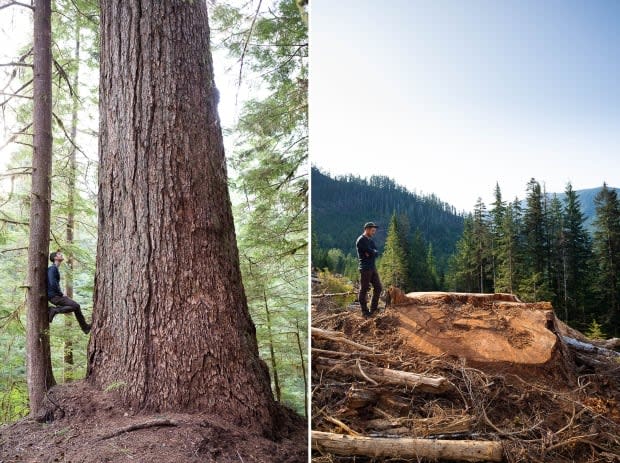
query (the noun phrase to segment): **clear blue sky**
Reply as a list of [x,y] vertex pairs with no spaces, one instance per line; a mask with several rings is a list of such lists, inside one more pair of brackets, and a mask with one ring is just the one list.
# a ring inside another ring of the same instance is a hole
[[394,0],[388,2],[340,0],[314,0],[311,4],[311,63],[310,114],[311,158],[314,165],[334,174],[387,175],[410,189],[433,194],[463,210],[471,210],[478,196],[490,204],[495,183],[499,181],[505,199],[524,198],[527,181],[532,177],[546,184],[547,191],[563,191],[568,180],[577,189],[599,186],[604,181],[613,186],[620,186],[620,1]]

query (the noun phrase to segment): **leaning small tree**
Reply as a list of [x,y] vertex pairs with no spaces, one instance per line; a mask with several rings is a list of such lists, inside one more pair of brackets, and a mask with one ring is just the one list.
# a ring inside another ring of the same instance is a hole
[[214,82],[206,4],[203,0],[101,1],[99,233],[93,317],[94,325],[89,350],[88,377],[100,388],[115,384],[126,403],[140,409],[199,410],[214,413],[266,435],[273,435],[275,407],[266,366],[259,358],[255,330],[248,311],[240,274],[238,253],[228,190],[222,136],[217,111],[218,95]]

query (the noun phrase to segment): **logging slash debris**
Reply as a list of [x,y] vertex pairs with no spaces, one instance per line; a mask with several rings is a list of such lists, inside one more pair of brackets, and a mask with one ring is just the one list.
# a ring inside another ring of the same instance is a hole
[[[552,306],[548,302],[524,303],[509,294],[425,293],[404,294],[394,287],[390,291],[392,304],[368,319],[362,317],[358,306],[342,306],[329,297],[313,297],[312,316],[312,458],[313,463],[407,461],[603,462],[620,462],[620,354],[613,349],[618,347],[618,340],[594,341],[567,326],[555,316]],[[312,289],[315,294],[320,294],[319,284]]]

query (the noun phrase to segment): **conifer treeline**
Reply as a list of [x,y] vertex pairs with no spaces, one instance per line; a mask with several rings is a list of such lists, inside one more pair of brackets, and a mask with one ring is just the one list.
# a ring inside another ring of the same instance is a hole
[[572,325],[582,329],[599,322],[607,334],[618,336],[620,332],[620,205],[616,191],[604,185],[594,199],[595,209],[594,232],[591,236],[585,225],[586,220],[577,194],[569,182],[562,201],[555,194],[551,197],[543,192],[539,182],[532,178],[528,184],[525,205],[517,199],[509,203],[502,199],[500,186],[496,184],[494,201],[489,212],[479,199],[472,213],[466,217],[463,234],[457,244],[457,250],[451,261],[446,281],[448,290],[478,292],[504,292],[517,294],[524,301],[547,300],[552,302],[557,314]]

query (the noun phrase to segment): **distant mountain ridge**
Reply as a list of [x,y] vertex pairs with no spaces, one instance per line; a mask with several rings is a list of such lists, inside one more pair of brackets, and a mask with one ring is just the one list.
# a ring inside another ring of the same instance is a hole
[[[591,233],[594,229],[594,221],[596,217],[596,208],[594,202],[595,196],[599,193],[603,186],[598,187],[579,190],[575,190],[578,196],[582,211],[585,217],[586,217],[585,226]],[[556,194],[559,200],[564,204],[566,196],[562,191],[562,193],[547,193],[548,198],[552,198],[554,194]],[[608,185],[608,189],[615,190],[620,198],[620,188],[612,187]]]
[[454,247],[463,230],[463,216],[458,214],[455,208],[434,195],[419,195],[409,191],[385,176],[374,176],[367,180],[350,175],[334,178],[313,167],[311,172],[312,230],[316,237],[318,246],[325,249],[334,248],[340,249],[346,254],[355,254],[354,240],[362,233],[363,223],[374,220],[379,226],[375,240],[382,251],[385,241],[389,222],[393,213],[407,216],[409,222],[410,236],[419,228],[426,241],[432,243],[438,269],[445,269],[449,258],[454,251]]

